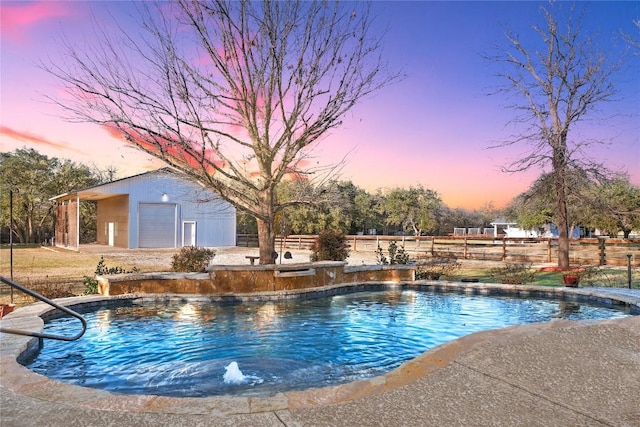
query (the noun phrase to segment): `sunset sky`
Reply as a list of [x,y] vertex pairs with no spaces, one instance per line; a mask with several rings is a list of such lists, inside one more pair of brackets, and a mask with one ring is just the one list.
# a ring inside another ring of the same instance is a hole
[[[477,208],[491,202],[498,208],[526,189],[541,171],[535,170],[518,174],[505,174],[499,169],[528,151],[526,145],[495,149],[488,148],[508,138],[515,130],[509,123],[515,112],[504,108],[507,101],[499,96],[488,96],[502,82],[494,78],[498,66],[481,56],[505,44],[505,30],[512,28],[525,43],[535,35],[530,26],[544,23],[539,10],[545,2],[453,2],[415,1],[411,2],[374,2],[373,6],[381,32],[385,29],[384,56],[391,66],[404,72],[407,77],[358,104],[345,118],[343,126],[325,137],[313,153],[320,164],[337,162],[348,154],[348,163],[340,177],[372,192],[379,188],[406,187],[419,184],[438,192],[446,204],[452,207]],[[45,97],[59,92],[59,83],[36,65],[40,61],[59,61],[60,39],[64,36],[81,48],[92,35],[92,16],[103,23],[111,13],[124,27],[136,25],[130,14],[135,13],[130,2],[36,1],[17,2],[2,0],[0,4],[0,148],[4,153],[22,147],[34,148],[46,155],[94,164],[99,167],[116,166],[121,177],[161,167],[162,163],[127,146],[96,125],[66,122],[61,118],[62,112]],[[606,142],[589,153],[590,157],[604,162],[609,168],[628,172],[634,184],[640,185],[640,51],[628,53],[615,81],[619,91],[614,101],[603,104],[591,122],[580,123],[569,136],[578,139],[597,139]],[[632,23],[640,19],[640,2],[587,2],[583,27],[609,55],[621,56],[629,46],[622,37],[623,32],[640,41],[640,29]]]

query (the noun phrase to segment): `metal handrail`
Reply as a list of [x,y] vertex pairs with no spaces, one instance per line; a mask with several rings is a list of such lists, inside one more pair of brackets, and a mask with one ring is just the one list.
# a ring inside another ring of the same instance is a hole
[[33,297],[51,306],[80,320],[82,326],[82,330],[74,336],[68,336],[20,330],[19,329],[1,328],[0,326],[0,332],[4,333],[34,337],[38,338],[51,339],[63,341],[74,341],[83,336],[86,330],[87,326],[86,320],[78,313],[68,308],[58,304],[38,293],[0,275],[0,281]]

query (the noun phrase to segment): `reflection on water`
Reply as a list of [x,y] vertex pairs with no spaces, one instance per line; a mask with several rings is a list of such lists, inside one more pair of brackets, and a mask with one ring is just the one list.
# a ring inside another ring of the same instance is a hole
[[580,303],[574,302],[560,301],[558,304],[559,317],[564,318],[569,318],[580,311],[581,307]]
[[[582,319],[620,317],[628,314],[606,307],[566,301],[440,294],[396,288],[388,291],[364,292],[313,299],[271,302],[210,304],[195,302],[173,303],[152,303],[97,310],[86,314],[89,329],[81,340],[72,343],[47,341],[39,356],[28,365],[32,370],[61,381],[128,394],[152,394],[172,396],[202,396],[226,394],[268,395],[283,391],[343,383],[386,373],[430,348],[471,333],[516,324],[548,321],[559,318],[575,320]],[[45,325],[48,333],[64,333],[65,328],[76,327],[72,319],[58,318]],[[242,381],[224,381],[228,366],[233,366],[231,377]]]

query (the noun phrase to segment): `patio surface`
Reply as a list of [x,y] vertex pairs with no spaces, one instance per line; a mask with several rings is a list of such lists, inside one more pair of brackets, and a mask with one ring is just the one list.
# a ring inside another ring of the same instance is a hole
[[[22,426],[209,426],[558,426],[640,426],[640,315],[616,320],[571,322],[562,321],[513,327],[470,335],[431,350],[379,380],[377,392],[357,391],[358,387],[376,387],[376,381],[354,385],[350,391],[352,398],[337,397],[335,387],[300,393],[287,403],[274,398],[271,402],[262,401],[263,407],[249,401],[219,398],[220,405],[201,405],[198,399],[183,400],[183,404],[162,404],[162,399],[134,396],[119,396],[100,391],[93,400],[85,389],[64,385],[33,375],[21,382],[16,380],[20,373],[15,360],[5,349],[10,340],[3,333],[0,372],[0,423],[1,427]],[[640,307],[640,291],[629,291],[622,297]]]

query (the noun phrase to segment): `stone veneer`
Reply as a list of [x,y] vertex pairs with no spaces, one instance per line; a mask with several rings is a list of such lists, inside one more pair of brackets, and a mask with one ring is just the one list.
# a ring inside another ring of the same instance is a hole
[[215,265],[208,268],[206,273],[165,273],[125,274],[97,277],[99,285],[99,293],[104,296],[143,293],[147,294],[164,293],[197,295],[244,294],[256,292],[275,292],[290,291],[366,282],[387,283],[398,283],[404,281],[413,281],[415,277],[415,265],[390,265],[346,266],[347,262],[323,261],[310,263],[258,265],[254,266],[224,265]]

